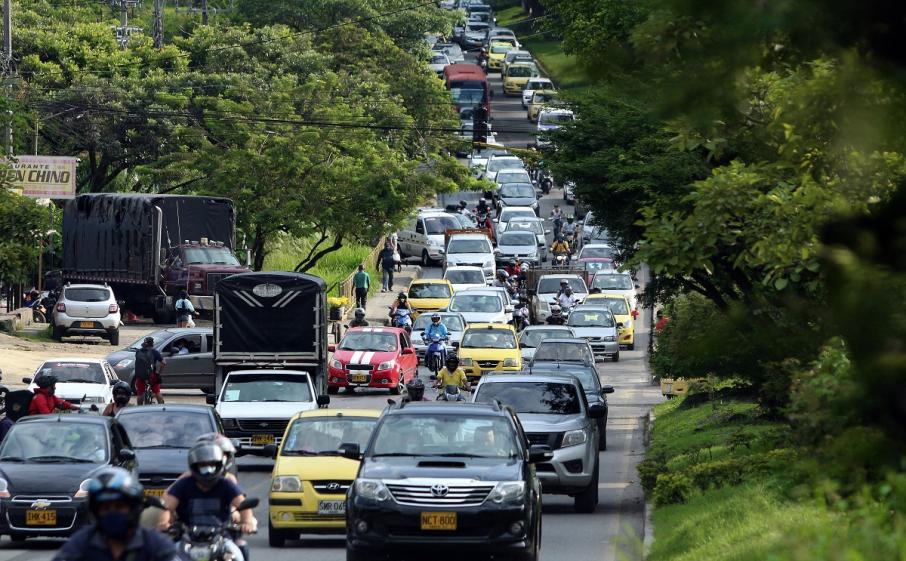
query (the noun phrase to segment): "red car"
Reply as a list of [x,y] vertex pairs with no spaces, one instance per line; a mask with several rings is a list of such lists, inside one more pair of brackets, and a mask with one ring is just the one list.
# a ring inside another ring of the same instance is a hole
[[335,394],[341,388],[347,388],[347,393],[357,388],[388,388],[391,394],[398,395],[402,392],[405,384],[417,374],[418,359],[408,334],[404,329],[387,327],[350,328],[338,345],[330,345],[328,350],[333,352],[328,369],[328,393]]

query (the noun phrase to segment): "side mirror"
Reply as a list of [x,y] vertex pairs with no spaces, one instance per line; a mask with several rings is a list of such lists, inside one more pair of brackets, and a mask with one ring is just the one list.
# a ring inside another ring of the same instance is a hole
[[588,412],[588,417],[594,419],[603,418],[606,413],[606,409],[602,405],[598,404],[594,404],[589,407]]
[[206,394],[205,397],[206,404],[211,405],[216,405],[216,402],[217,398],[216,394]]
[[335,344],[332,344],[328,345],[328,351],[331,352],[335,352],[336,350],[336,346]]
[[536,463],[553,460],[553,453],[548,445],[532,445],[529,450],[529,463]]
[[342,457],[358,461],[362,459],[362,456],[359,444],[355,443],[341,443],[338,450]]
[[254,509],[260,504],[260,500],[257,498],[247,498],[241,502],[238,506],[236,510],[239,511]]
[[609,394],[614,393],[614,389],[613,386],[609,385],[604,385],[603,387],[602,385],[601,393],[604,394]]
[[635,289],[639,289],[640,287],[640,285],[638,284],[634,284]]
[[135,452],[131,449],[127,448],[122,448],[119,452],[117,457],[118,461],[123,463],[128,462],[135,460],[136,456]]
[[411,355],[415,354],[415,353],[414,349],[410,347],[411,348],[405,348],[403,349],[401,354],[404,355]]
[[325,394],[322,394],[317,396],[317,405],[320,407],[326,407],[329,405],[330,401],[330,396]]
[[509,304],[505,306],[505,312],[508,313],[512,313],[514,310],[515,309],[513,305]]
[[457,342],[455,341],[451,343],[451,346],[455,348],[459,348],[460,346],[460,342]]
[[31,379],[33,378],[26,377],[24,378],[22,378],[22,382],[26,384],[31,384],[33,380]]
[[617,324],[617,328],[623,328],[624,326],[625,325],[621,322],[618,322]]
[[113,386],[119,382],[121,380],[116,379],[112,379],[109,381],[109,385],[112,386]]
[[274,444],[268,444],[263,447],[262,451],[264,456],[264,457],[276,459],[278,451],[278,447]]

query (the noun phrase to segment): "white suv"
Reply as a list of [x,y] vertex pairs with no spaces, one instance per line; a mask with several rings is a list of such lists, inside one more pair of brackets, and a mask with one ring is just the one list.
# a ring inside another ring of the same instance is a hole
[[487,236],[481,232],[473,234],[455,234],[450,237],[445,250],[444,261],[444,269],[453,266],[473,266],[482,268],[486,281],[494,280],[496,259],[491,243]]
[[59,341],[66,336],[96,336],[108,339],[111,345],[119,345],[119,327],[121,323],[120,309],[112,290],[106,285],[82,284],[68,284],[63,287],[52,316],[53,329],[52,336],[54,340]]

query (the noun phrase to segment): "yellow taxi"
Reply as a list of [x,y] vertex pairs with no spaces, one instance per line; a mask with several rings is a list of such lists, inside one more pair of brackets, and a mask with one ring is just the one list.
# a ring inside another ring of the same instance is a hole
[[514,95],[519,96],[527,83],[531,78],[537,77],[541,74],[533,63],[514,63],[508,65],[505,72],[502,77],[503,83],[503,90],[506,95]]
[[359,461],[343,458],[338,452],[341,444],[356,444],[363,450],[381,413],[377,410],[351,409],[321,409],[298,413],[290,420],[279,448],[276,452],[268,501],[269,507],[268,525],[269,545],[273,547],[283,547],[287,539],[298,539],[302,533],[322,534],[327,533],[345,534],[346,528],[345,511],[347,490],[354,480],[359,468]]
[[556,94],[556,90],[541,90],[534,92],[527,108],[528,115],[528,120],[532,122],[536,122],[539,114],[542,107],[550,104]]
[[518,371],[522,369],[522,358],[513,326],[505,324],[473,323],[467,327],[459,344],[458,351],[461,366],[469,379],[474,380],[480,378],[483,374],[494,371]]
[[625,296],[620,294],[597,293],[599,294],[590,294],[586,297],[585,304],[593,303],[598,304],[606,303],[611,310],[619,327],[619,344],[626,346],[628,350],[634,350],[634,320],[629,302]]
[[409,302],[413,310],[412,316],[413,322],[422,313],[427,313],[437,311],[448,306],[454,291],[451,283],[445,279],[418,279],[413,281],[409,286],[407,292]]
[[500,70],[505,57],[508,52],[516,48],[515,44],[510,42],[498,41],[492,41],[489,47],[487,65],[489,70]]

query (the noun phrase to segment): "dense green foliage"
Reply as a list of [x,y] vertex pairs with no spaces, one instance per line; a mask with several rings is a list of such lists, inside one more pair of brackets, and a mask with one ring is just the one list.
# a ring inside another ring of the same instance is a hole
[[10,192],[0,184],[0,281],[7,283],[29,283],[30,274],[37,262],[40,253],[41,241],[48,227],[46,213],[35,201]]

